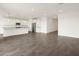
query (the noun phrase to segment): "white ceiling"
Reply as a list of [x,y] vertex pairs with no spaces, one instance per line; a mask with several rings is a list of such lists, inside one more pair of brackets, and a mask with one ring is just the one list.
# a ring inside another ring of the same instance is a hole
[[52,18],[57,16],[60,11],[58,10],[63,10],[63,12],[68,12],[79,11],[79,4],[77,3],[73,4],[75,3],[70,4],[72,3],[68,4],[64,3],[66,4],[63,4],[59,3],[61,4],[55,3],[0,3],[0,15],[3,16],[8,16],[6,15],[10,16],[15,17],[29,19],[27,18],[38,17],[42,16],[40,17],[45,16],[52,17]]

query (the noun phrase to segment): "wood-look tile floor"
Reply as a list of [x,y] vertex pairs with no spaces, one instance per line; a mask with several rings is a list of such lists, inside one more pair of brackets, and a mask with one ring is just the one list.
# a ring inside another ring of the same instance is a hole
[[0,56],[75,56],[79,55],[79,39],[73,38],[71,38],[60,36],[58,38],[57,33],[58,32],[55,32],[47,34],[35,33],[24,34],[22,35],[14,36],[3,38],[0,39]]

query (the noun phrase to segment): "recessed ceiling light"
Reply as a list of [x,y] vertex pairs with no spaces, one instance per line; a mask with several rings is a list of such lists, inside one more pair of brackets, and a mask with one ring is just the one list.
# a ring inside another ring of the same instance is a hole
[[65,3],[58,3],[59,5],[63,5]]
[[35,11],[34,7],[33,9],[32,7],[32,11]]
[[58,11],[61,13],[64,11],[61,9]]

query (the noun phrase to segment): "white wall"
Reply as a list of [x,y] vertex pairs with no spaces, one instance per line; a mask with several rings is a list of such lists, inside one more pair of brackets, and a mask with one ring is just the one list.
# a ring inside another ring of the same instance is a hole
[[36,23],[36,32],[41,33],[47,33],[47,17],[39,17],[41,18],[37,18],[36,21],[33,19],[29,19],[29,22],[28,20],[29,26],[28,24],[29,28],[29,31],[32,31],[32,23]]
[[[39,19],[37,23],[37,29],[38,31],[37,32],[47,33],[57,31],[58,29],[58,19],[51,18],[45,17],[43,17]],[[40,29],[40,30],[39,31],[39,29]]]
[[58,19],[50,18],[48,18],[47,23],[47,31],[48,33],[51,32],[59,30],[58,29]]
[[32,19],[29,19],[28,22],[29,31],[32,31]]
[[36,23],[36,32],[40,32],[40,19],[36,19],[36,21],[32,19],[28,19],[28,23],[29,31],[32,31],[32,23]]
[[47,33],[47,17],[43,17],[39,20],[41,20],[41,32],[43,33]]
[[79,13],[77,12],[78,13],[73,12],[69,13],[70,12],[66,13],[59,14],[58,19],[58,35],[61,35],[66,36],[79,38]]
[[53,32],[58,30],[58,19],[51,18],[45,17],[41,17],[37,22],[37,32],[46,33]]
[[4,20],[1,16],[0,19],[0,34],[3,34],[4,31],[2,27],[3,27],[4,23]]
[[38,20],[37,18],[36,25],[36,32],[39,32],[37,33],[41,32],[41,22],[40,17]]

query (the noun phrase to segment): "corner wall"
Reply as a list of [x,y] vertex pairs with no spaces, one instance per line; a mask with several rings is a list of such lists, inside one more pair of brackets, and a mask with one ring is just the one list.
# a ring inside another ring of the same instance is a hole
[[46,17],[42,17],[38,20],[37,25],[37,32],[46,33],[55,32],[53,31],[58,31],[58,19],[50,18]]
[[50,32],[58,31],[58,19],[50,18],[48,18],[47,23],[47,30],[48,34]]
[[79,14],[77,13],[72,12],[70,13],[63,13],[58,15],[58,35],[66,36],[70,37],[74,37],[79,38]]

